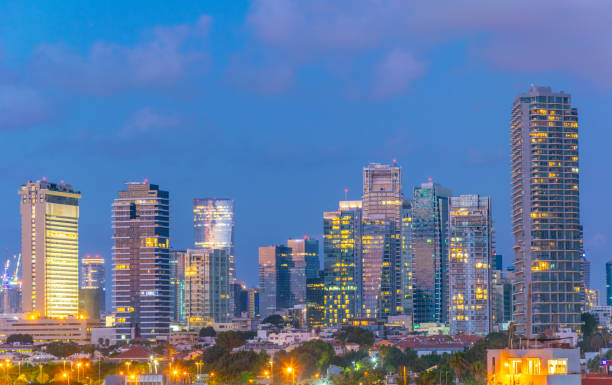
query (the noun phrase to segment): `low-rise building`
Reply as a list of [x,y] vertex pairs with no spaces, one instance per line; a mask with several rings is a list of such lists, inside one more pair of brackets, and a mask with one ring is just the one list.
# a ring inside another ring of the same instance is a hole
[[539,349],[493,349],[487,351],[487,383],[493,385],[581,385],[580,353],[579,349],[545,348]]
[[94,320],[80,319],[72,317],[64,318],[38,318],[33,315],[29,316],[25,316],[5,318],[0,318],[0,342],[5,342],[8,336],[16,334],[26,334],[32,336],[34,345],[41,345],[56,341],[65,342],[73,342],[82,345],[91,344],[91,329],[99,326],[99,320]]

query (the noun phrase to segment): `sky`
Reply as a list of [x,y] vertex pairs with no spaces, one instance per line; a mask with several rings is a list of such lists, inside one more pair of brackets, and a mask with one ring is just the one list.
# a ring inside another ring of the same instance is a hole
[[236,199],[236,258],[238,278],[256,286],[258,248],[306,235],[321,238],[323,212],[334,210],[348,188],[348,199],[361,199],[362,167],[371,162],[390,163],[394,158],[402,166],[404,195],[411,198],[413,188],[430,178],[460,194],[475,193],[492,196],[497,250],[511,264],[509,138],[510,107],[515,96],[536,84],[571,93],[580,119],[580,196],[585,248],[592,265],[592,287],[605,290],[604,263],[609,259],[612,233],[607,197],[612,195],[610,144],[612,140],[612,49],[611,3],[605,0],[492,2],[483,0],[413,2],[369,0],[137,1],[4,1],[0,2],[0,163],[0,246],[6,256],[20,251],[19,187],[29,180],[65,181],[81,191],[80,253],[112,257],[111,203],[125,182],[148,180],[171,192],[171,244],[178,250],[193,245],[192,198],[227,197]]

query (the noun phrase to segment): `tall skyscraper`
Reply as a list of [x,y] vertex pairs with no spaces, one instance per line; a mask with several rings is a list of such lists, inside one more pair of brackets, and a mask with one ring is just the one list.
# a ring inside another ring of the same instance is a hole
[[403,265],[401,259],[401,223],[402,209],[404,202],[401,179],[401,167],[395,164],[387,165],[372,163],[363,169],[363,210],[362,263],[361,293],[362,299],[361,316],[369,318],[383,318],[403,312],[403,292],[401,284],[401,278]]
[[337,326],[359,315],[361,304],[360,284],[361,278],[362,249],[361,245],[362,239],[362,201],[340,201],[338,210],[324,213],[324,285],[325,289],[324,300],[325,324],[329,326]]
[[218,249],[222,249],[226,250],[229,256],[230,270],[230,284],[236,280],[235,272],[234,247],[235,202],[231,199],[203,198],[205,199],[194,199],[193,205],[194,223],[194,238],[195,248]]
[[417,324],[427,322],[447,323],[449,306],[448,275],[448,200],[452,194],[450,190],[436,183],[428,182],[414,189],[414,196],[411,201],[410,238],[410,245],[412,257],[413,317],[413,322]]
[[612,261],[610,261],[606,263],[606,305],[608,306],[612,306]]
[[185,267],[187,256],[187,252],[182,250],[172,250],[170,253],[170,259],[169,263],[170,269],[170,318],[171,322],[175,322],[181,324],[186,321],[185,310]]
[[259,291],[260,311],[262,318],[281,310],[290,308],[293,304],[294,300],[291,290],[291,286],[290,279],[293,266],[293,261],[291,256],[292,250],[285,246],[280,245],[276,246],[259,247]]
[[187,321],[190,328],[200,328],[209,321],[220,322],[230,322],[233,314],[230,301],[232,288],[229,282],[229,256],[226,249],[189,249],[186,254],[185,273],[185,312]]
[[317,240],[305,237],[302,239],[292,239],[288,240],[287,245],[292,251],[293,267],[291,271],[291,288],[294,298],[294,304],[301,304],[306,302],[306,286],[307,279],[317,278],[320,267],[319,256],[319,244]]
[[78,315],[78,247],[79,233],[78,229],[80,192],[74,190],[72,185],[51,183],[44,180],[35,182],[29,182],[21,187],[19,194],[21,198],[20,209],[22,221],[22,275],[23,283],[22,308],[24,312],[37,312],[40,316],[52,318]]
[[571,104],[571,95],[562,92],[554,94],[550,87],[532,87],[528,93],[518,95],[513,102],[511,124],[512,218],[514,241],[514,263],[515,267],[514,308],[513,316],[518,333],[530,337],[550,329],[555,330],[560,327],[580,328],[580,318],[582,302],[581,291],[583,285],[580,272],[582,241],[582,230],[579,213],[578,111]]
[[116,328],[119,341],[129,339],[133,336],[153,340],[166,338],[169,332],[170,312],[170,286],[169,193],[159,189],[158,185],[145,182],[127,182],[127,190],[120,191],[113,204],[113,220],[114,238],[113,259],[114,287],[114,301],[116,317]]
[[[92,256],[88,254],[80,260],[80,288],[87,291],[98,291],[99,303],[98,314],[106,312],[106,298],[105,275],[104,259],[98,255]],[[83,299],[79,301],[83,304]]]
[[[492,295],[491,278],[493,247],[493,229],[491,211],[491,198],[477,195],[462,195],[457,197],[451,197],[449,203],[449,236],[450,240],[449,251],[449,275],[450,309],[449,321],[451,334],[486,335],[492,331],[492,318],[491,299]],[[500,291],[503,297],[503,286]]]
[[325,311],[324,307],[325,289],[322,271],[321,270],[318,278],[308,278],[307,281],[306,299],[307,309],[307,324],[309,328],[318,328],[324,326],[324,319]]

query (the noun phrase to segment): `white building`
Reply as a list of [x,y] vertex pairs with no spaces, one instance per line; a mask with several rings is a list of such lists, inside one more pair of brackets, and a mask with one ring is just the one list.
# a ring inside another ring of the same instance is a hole
[[541,349],[493,349],[487,351],[487,383],[494,385],[581,385],[580,349],[543,348]]

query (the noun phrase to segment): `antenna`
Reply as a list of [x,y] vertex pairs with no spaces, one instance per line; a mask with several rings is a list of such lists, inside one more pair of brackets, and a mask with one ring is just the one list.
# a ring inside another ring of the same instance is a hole
[[345,196],[345,200],[348,200],[347,196],[348,192],[348,188],[345,188],[344,190]]

